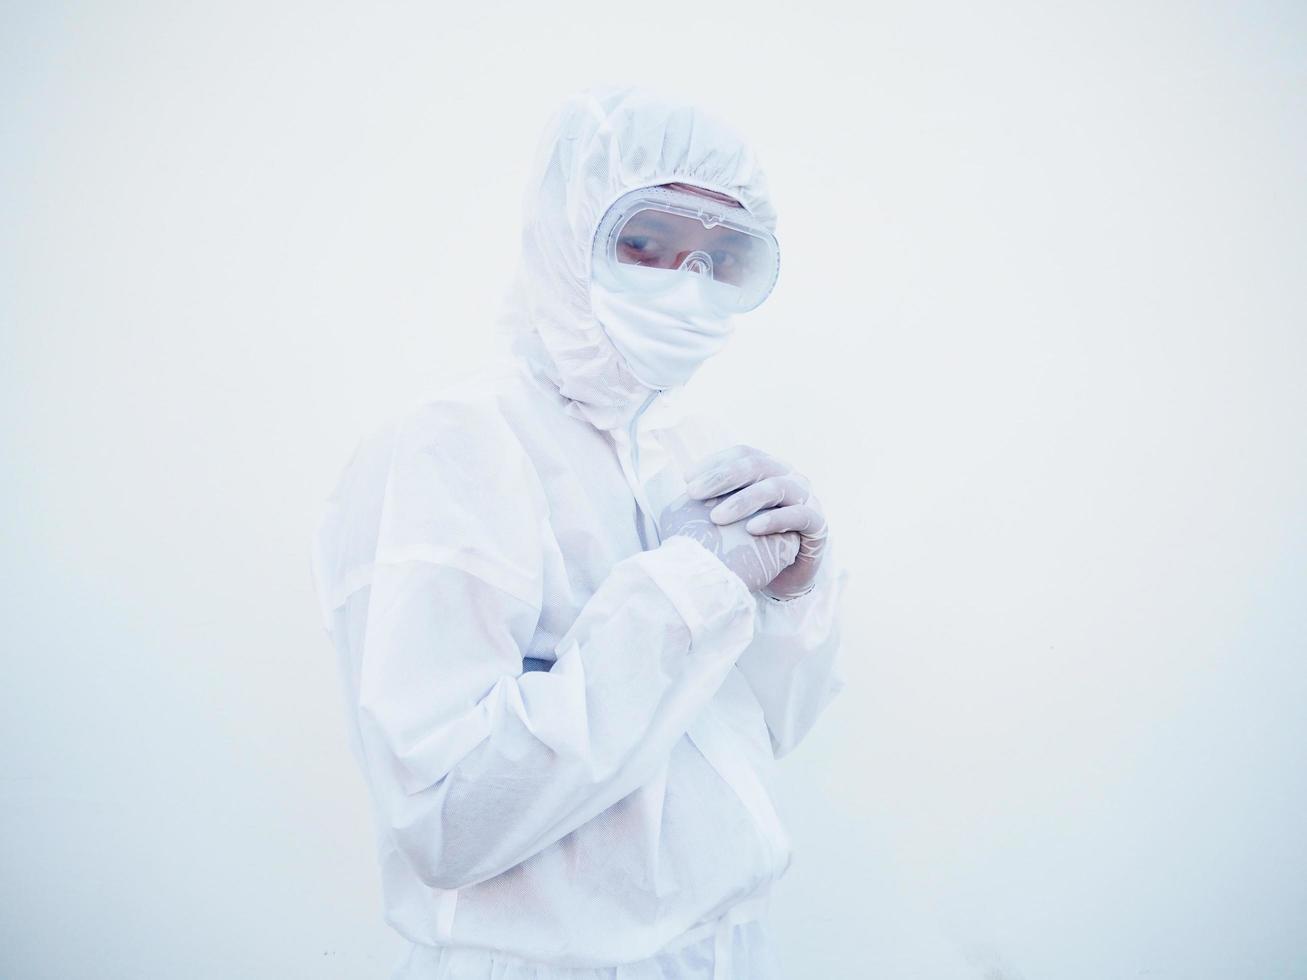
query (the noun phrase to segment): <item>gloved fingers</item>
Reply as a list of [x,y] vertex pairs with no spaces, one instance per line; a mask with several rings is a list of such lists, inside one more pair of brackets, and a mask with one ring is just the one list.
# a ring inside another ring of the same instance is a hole
[[[750,591],[757,591],[793,562],[800,551],[802,538],[796,531],[760,536],[750,534],[738,523],[722,526],[706,523],[706,534],[711,537],[711,543],[691,533],[741,578]],[[687,526],[676,534],[690,534],[691,529]]]
[[709,516],[715,524],[726,524],[745,519],[766,508],[806,503],[810,494],[810,489],[805,478],[793,472],[764,478],[729,495],[710,511]]
[[707,456],[686,473],[687,493],[691,498],[702,499],[719,496],[767,477],[781,475],[792,470],[787,463],[751,446],[738,445]]
[[756,539],[761,546],[765,546],[771,561],[769,569],[770,573],[764,581],[769,581],[791,564],[797,557],[801,549],[802,537],[794,532],[785,532]]
[[798,557],[804,543],[804,539],[799,533],[788,531],[773,537],[765,537],[762,541],[776,541],[776,555],[780,560],[780,568],[786,567]]
[[798,531],[804,537],[824,538],[827,533],[827,522],[820,510],[808,503],[775,508],[756,515],[745,524],[745,529],[752,534],[767,534],[790,530]]

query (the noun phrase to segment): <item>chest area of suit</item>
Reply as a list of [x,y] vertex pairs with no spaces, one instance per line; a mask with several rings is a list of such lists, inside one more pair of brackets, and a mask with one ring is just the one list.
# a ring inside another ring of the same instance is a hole
[[640,433],[637,445],[602,431],[568,426],[532,443],[531,453],[548,505],[547,526],[541,529],[545,604],[533,646],[545,652],[570,626],[577,614],[621,559],[659,546],[658,514],[685,489],[682,464],[674,442],[658,432]]

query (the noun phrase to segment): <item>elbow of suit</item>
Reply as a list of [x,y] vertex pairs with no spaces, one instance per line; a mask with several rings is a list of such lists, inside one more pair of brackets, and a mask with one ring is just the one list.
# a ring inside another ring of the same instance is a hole
[[519,839],[519,831],[511,811],[506,811],[500,799],[475,792],[460,792],[460,786],[447,778],[424,794],[406,797],[390,814],[389,829],[391,841],[414,873],[427,887],[445,890],[459,889],[483,882],[511,867],[513,852],[509,842]]
[[773,758],[778,761],[784,758],[791,752],[795,743],[778,739],[774,733],[770,733],[771,735],[770,739]]
[[794,725],[789,725],[777,730],[769,729],[770,742],[774,759],[778,761],[789,755],[803,740],[811,726],[807,725],[801,727]]
[[442,866],[436,867],[410,863],[419,879],[427,888],[442,890],[456,890],[471,886],[485,880],[488,876],[462,872]]
[[458,890],[474,883],[472,879],[462,875],[452,873],[441,867],[433,867],[427,864],[414,861],[411,856],[407,855],[409,863],[418,879],[428,888],[436,890]]
[[421,882],[430,889],[455,890],[478,883],[492,876],[478,865],[472,848],[451,846],[439,822],[429,823],[424,821],[404,826],[391,825],[391,839],[396,848]]
[[830,704],[845,687],[845,682],[838,672],[831,672],[821,697],[800,713],[790,704],[790,711],[774,725],[769,719],[768,728],[773,756],[778,761],[791,753],[804,739]]

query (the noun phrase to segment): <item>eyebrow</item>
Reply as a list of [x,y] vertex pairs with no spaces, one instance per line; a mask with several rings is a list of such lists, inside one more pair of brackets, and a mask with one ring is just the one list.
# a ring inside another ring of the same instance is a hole
[[635,230],[648,229],[665,233],[674,229],[676,226],[666,219],[657,216],[657,212],[646,211],[637,213],[622,227],[622,234],[626,234],[634,228]]

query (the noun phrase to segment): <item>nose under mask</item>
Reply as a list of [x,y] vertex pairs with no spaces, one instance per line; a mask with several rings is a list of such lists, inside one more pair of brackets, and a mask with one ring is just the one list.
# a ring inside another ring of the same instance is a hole
[[[647,274],[652,288],[647,292],[629,289],[616,291],[592,279],[590,291],[594,314],[636,378],[646,385],[659,390],[685,384],[703,362],[723,348],[735,328],[731,316],[721,312],[721,297],[716,294],[726,288],[707,276],[687,271],[670,272],[662,269],[636,269],[637,274]],[[669,274],[676,279],[670,289],[665,286]]]

